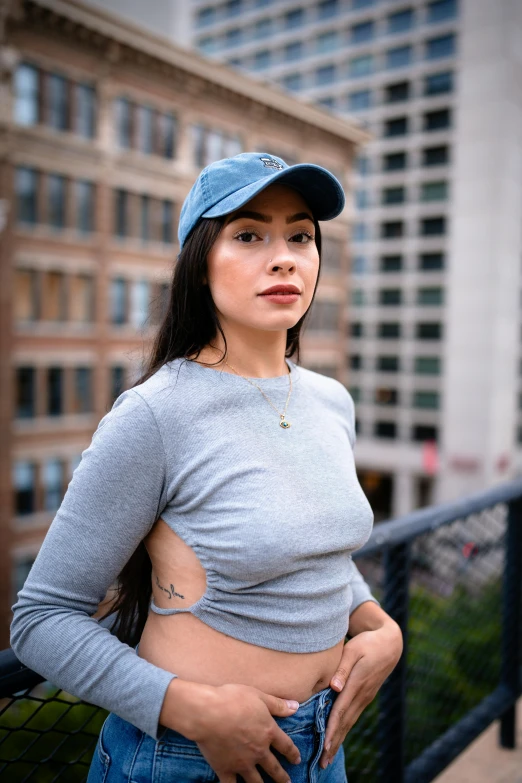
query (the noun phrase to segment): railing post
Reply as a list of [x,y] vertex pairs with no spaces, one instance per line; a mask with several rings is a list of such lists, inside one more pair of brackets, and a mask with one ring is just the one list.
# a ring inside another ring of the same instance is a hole
[[392,547],[386,548],[383,553],[384,569],[384,589],[383,608],[399,625],[403,634],[404,646],[403,653],[396,667],[380,689],[379,696],[379,718],[378,729],[379,757],[379,769],[378,778],[381,783],[403,783],[405,771],[406,680],[407,670],[407,638],[409,601],[410,543],[406,542]]
[[[520,679],[521,649],[520,638],[521,634],[522,582],[522,496],[508,503],[507,528],[505,542],[505,564],[503,582],[502,631],[502,650],[501,683],[512,691],[515,699],[520,695],[521,684]],[[514,749],[516,741],[516,702],[500,718],[500,743],[502,747]]]

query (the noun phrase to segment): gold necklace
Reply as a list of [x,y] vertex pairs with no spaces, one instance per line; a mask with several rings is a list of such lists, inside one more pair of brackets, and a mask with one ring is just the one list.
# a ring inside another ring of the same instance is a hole
[[262,389],[256,384],[244,376],[243,376],[236,370],[225,360],[223,360],[234,372],[254,386],[261,392],[267,401],[271,406],[278,414],[280,418],[280,426],[284,429],[290,428],[291,424],[285,419],[287,407],[292,390],[292,383],[291,370],[289,370],[289,390],[285,406],[284,412],[280,413],[275,407]]

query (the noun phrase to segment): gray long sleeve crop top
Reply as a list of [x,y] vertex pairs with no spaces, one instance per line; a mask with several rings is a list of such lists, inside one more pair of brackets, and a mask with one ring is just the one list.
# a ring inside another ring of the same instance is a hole
[[[92,616],[136,548],[159,517],[194,550],[206,572],[207,586],[203,597],[187,609],[209,626],[237,639],[276,650],[305,653],[328,649],[347,634],[350,613],[364,601],[376,601],[353,561],[351,554],[368,540],[374,523],[371,508],[357,480],[352,449],[355,439],[353,401],[342,383],[287,361],[294,384],[287,411],[288,430],[279,426],[279,417],[257,388],[241,377],[178,358],[168,363],[143,383],[121,394],[100,422],[72,478],[27,579],[12,608],[11,645],[18,659],[60,688],[119,715],[156,739],[160,712],[169,683],[176,675],[144,660]],[[288,375],[254,380],[266,393],[278,410],[284,410],[289,384]],[[151,602],[151,611],[166,612]]]

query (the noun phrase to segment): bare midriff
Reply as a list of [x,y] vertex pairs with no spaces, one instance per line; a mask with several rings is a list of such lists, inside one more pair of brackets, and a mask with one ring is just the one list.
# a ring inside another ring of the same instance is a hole
[[[214,686],[235,683],[253,686],[280,698],[293,699],[302,702],[318,691],[327,687],[341,659],[344,639],[329,649],[311,653],[291,653],[274,650],[233,638],[209,626],[189,612],[163,616],[150,610],[139,645],[139,656],[181,678]],[[152,565],[152,587],[154,602],[159,608],[185,608],[192,605],[204,594],[206,587],[205,571],[195,552],[160,517],[144,540]]]

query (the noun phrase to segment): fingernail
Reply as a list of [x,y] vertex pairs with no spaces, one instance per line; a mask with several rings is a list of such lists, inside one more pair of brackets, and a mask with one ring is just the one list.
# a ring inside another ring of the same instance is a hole
[[329,750],[331,746],[331,741],[329,741],[325,746],[326,751],[330,751]]
[[296,764],[300,764],[301,762],[301,757],[299,754],[297,758]]
[[342,688],[342,684],[340,680],[336,678],[336,679],[333,680],[332,683],[335,687]]
[[297,710],[299,707],[299,702],[292,700],[286,700],[286,702],[289,708],[293,710]]

